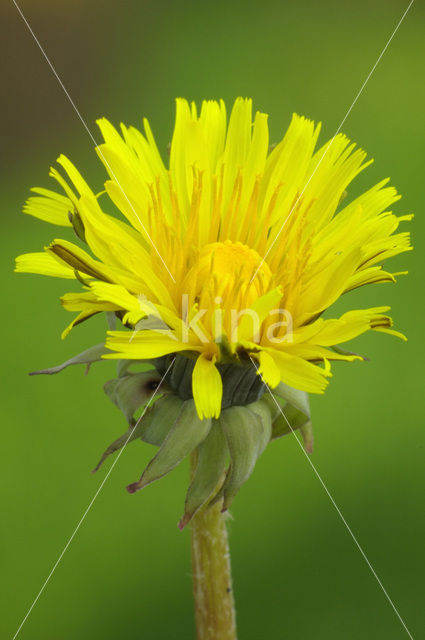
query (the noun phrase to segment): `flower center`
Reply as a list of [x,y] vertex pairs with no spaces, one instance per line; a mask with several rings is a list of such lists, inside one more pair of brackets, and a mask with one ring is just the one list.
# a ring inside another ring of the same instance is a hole
[[232,296],[239,297],[242,293],[246,298],[246,304],[250,303],[265,292],[269,286],[272,278],[272,274],[267,264],[256,251],[239,242],[232,242],[227,240],[223,242],[217,242],[206,245],[200,251],[197,262],[191,270],[190,279],[195,286],[197,297],[201,296],[208,288],[216,296],[222,297],[224,301],[229,300]]
[[252,276],[255,271],[261,263],[261,259],[257,252],[239,242],[235,243],[228,241],[223,242],[218,242],[207,245],[203,248],[200,254],[199,263],[208,268],[212,259],[214,262],[214,272],[221,276],[232,274],[238,274],[242,277],[248,278]]

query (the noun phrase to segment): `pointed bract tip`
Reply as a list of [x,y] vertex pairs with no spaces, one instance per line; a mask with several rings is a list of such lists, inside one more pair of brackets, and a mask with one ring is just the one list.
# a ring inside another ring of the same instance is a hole
[[302,436],[304,445],[304,449],[308,455],[313,453],[314,439],[313,431],[311,422],[309,421],[299,428]]
[[108,456],[104,454],[103,454],[101,458],[97,464],[93,469],[90,473],[94,473],[98,471],[105,461]]
[[137,492],[139,490],[143,488],[143,486],[141,486],[139,482],[135,482],[128,485],[127,485],[126,489],[128,493],[133,494]]
[[190,521],[192,517],[192,514],[185,513],[182,517],[177,526],[182,531],[187,525]]

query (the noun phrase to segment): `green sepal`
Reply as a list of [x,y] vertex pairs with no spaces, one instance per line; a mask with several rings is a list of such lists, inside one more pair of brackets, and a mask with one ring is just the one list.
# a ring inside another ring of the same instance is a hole
[[[225,409],[233,406],[244,406],[258,400],[267,389],[253,366],[227,363],[220,363],[216,365],[222,379],[223,389],[221,408]],[[172,356],[168,355],[158,358],[152,362],[160,373],[166,376],[166,380],[173,392],[184,400],[191,399],[193,395],[192,384],[193,373],[197,357],[190,353],[183,352]]]
[[28,375],[50,374],[48,375],[57,374],[69,366],[79,364],[85,364],[89,366],[96,361],[101,361],[103,355],[110,352],[103,343],[90,347],[90,348],[73,357],[61,364],[53,367],[32,372]]
[[304,391],[299,390],[289,386],[282,382],[271,392],[273,396],[284,399],[288,403],[310,418],[310,410],[308,394]]
[[304,426],[309,421],[308,417],[293,406],[288,403],[285,406],[281,407],[281,413],[277,416],[273,422],[272,431],[272,438],[275,439],[297,430]]
[[212,425],[207,437],[198,447],[196,454],[196,467],[186,497],[184,514],[178,525],[181,530],[187,525],[198,510],[211,499],[218,490],[223,482],[225,473],[228,455],[228,449],[227,442],[220,424],[218,420],[213,420]]
[[142,428],[140,435],[142,441],[160,447],[178,418],[182,408],[183,401],[175,395],[167,394],[156,401],[152,407],[141,420]]
[[180,354],[178,354],[174,359],[174,361],[171,367],[168,381],[171,388],[176,391],[181,398],[185,400],[189,399],[193,397],[192,390],[192,378],[195,361],[192,359],[187,358]]
[[135,424],[134,420],[127,431],[113,442],[104,452],[99,462],[94,469],[93,472],[97,471],[106,459],[113,453],[125,445],[139,438],[145,442],[158,446],[162,444],[176,420],[181,410],[182,402],[179,398],[169,395],[165,395],[157,400]]
[[[268,394],[263,395],[262,401],[267,403],[271,406],[273,402],[277,410],[277,414],[273,414],[272,431],[272,439],[276,439],[299,429],[303,438],[305,449],[307,453],[312,453],[313,449],[313,435],[309,402],[308,394],[303,391],[297,390],[281,382],[277,388]],[[282,400],[286,401],[282,406]]]
[[140,437],[143,426],[141,421],[134,425],[130,426],[128,430],[107,447],[96,466],[92,471],[94,474],[101,467],[104,462],[111,454],[120,449],[125,445],[131,442]]
[[108,328],[108,330],[115,330],[116,328],[116,315],[114,311],[109,311],[105,312]]
[[[154,370],[154,368],[151,362],[146,360],[124,359],[117,359],[117,376],[122,377],[130,373],[134,373],[133,368],[137,368],[139,372]],[[111,352],[108,350],[109,354]]]
[[160,383],[162,377],[154,370],[151,371],[129,374],[122,377],[113,379],[106,382],[104,386],[104,391],[115,405],[123,412],[129,424],[133,423],[133,416],[136,410],[146,403],[152,395],[156,385]]
[[223,383],[222,409],[226,409],[235,406],[244,406],[258,400],[266,390],[261,378],[253,367],[247,365],[243,366],[231,364],[223,364],[218,367],[222,377]]
[[182,403],[180,412],[173,426],[161,446],[157,454],[150,462],[144,471],[139,481],[133,483],[127,486],[127,491],[132,494],[165,475],[175,467],[203,441],[207,436],[211,426],[211,419],[207,419],[199,420],[193,400],[187,400]]
[[262,397],[260,401],[267,405],[270,413],[272,422],[280,415],[280,410],[281,406],[278,400],[272,397],[271,393],[266,393]]
[[270,413],[265,403],[256,402],[244,407],[240,406],[235,406],[223,411],[219,420],[227,440],[231,461],[223,486],[218,495],[214,499],[214,503],[223,497],[222,511],[226,511],[239,490],[249,477],[254,469],[257,460],[271,436],[271,418]]
[[310,454],[313,453],[314,439],[313,432],[313,428],[310,420],[300,427],[300,432],[303,438],[304,446],[305,451]]
[[368,361],[370,359],[367,357],[354,352],[343,349],[340,345],[334,345],[330,347],[333,351],[339,354],[346,356],[356,356],[364,360],[364,361]]
[[257,401],[246,406],[246,408],[254,413],[259,416],[262,424],[262,432],[259,439],[258,444],[258,457],[261,455],[271,439],[272,431],[272,424],[271,413],[267,402],[263,402],[263,398]]

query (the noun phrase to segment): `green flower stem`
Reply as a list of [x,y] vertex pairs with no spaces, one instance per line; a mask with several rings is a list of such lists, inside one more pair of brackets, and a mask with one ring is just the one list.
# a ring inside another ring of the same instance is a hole
[[[221,513],[221,501],[207,509],[203,508],[196,514],[191,523],[191,541],[193,586],[195,613],[198,640],[236,640],[235,612],[232,585],[229,547],[225,519],[225,515]],[[195,463],[193,453],[191,460],[192,468]]]

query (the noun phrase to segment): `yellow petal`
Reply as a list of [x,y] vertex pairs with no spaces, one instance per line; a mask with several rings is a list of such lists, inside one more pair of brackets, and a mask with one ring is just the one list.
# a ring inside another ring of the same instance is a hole
[[215,365],[215,356],[211,357],[203,352],[197,359],[192,376],[192,388],[194,400],[197,412],[200,418],[218,418],[221,411],[221,407],[223,388],[221,376]]
[[313,121],[294,114],[283,139],[275,148],[268,157],[264,174],[262,201],[262,211],[266,211],[277,189],[281,186],[278,198],[278,207],[276,207],[276,216],[273,222],[278,222],[275,231],[271,233],[270,239],[272,243],[281,226],[291,209],[291,205],[295,198],[302,190],[302,184],[312,157],[313,152],[320,129],[320,125],[316,126]]
[[106,343],[106,347],[117,352],[103,356],[108,359],[122,358],[135,359],[147,359],[160,357],[170,353],[188,350],[195,351],[201,351],[200,347],[189,346],[187,343],[180,342],[172,331],[162,330],[137,330],[132,332],[128,331],[109,331]]
[[402,333],[384,326],[376,326],[371,328],[376,331],[386,333],[390,335],[392,335],[399,338],[404,341],[407,341],[407,337]]
[[104,215],[96,201],[82,197],[79,204],[79,211],[85,227],[87,241],[92,250],[104,263],[113,267],[115,275],[114,281],[137,293],[150,292],[150,296],[162,303],[172,308],[173,304],[167,286],[154,272],[150,255],[141,242],[137,240],[125,225],[120,225],[110,217]]
[[329,372],[299,357],[291,355],[282,350],[267,348],[266,350],[273,359],[280,372],[280,379],[286,384],[293,387],[307,392],[318,393],[323,393],[328,383],[326,377],[330,375]]
[[[140,179],[135,170],[128,161],[128,154],[124,155],[108,145],[99,145],[96,150],[100,158],[104,164],[112,180],[105,183],[105,188],[111,199],[125,216],[135,229],[138,229],[141,233],[145,233],[148,225],[147,213],[150,202],[148,183]],[[151,183],[155,180],[151,178]]]
[[46,248],[48,255],[57,260],[60,265],[69,265],[72,269],[80,272],[85,275],[93,277],[102,280],[110,280],[112,276],[111,270],[101,263],[95,260],[85,251],[76,245],[66,240],[58,239],[52,242],[50,246]]
[[41,188],[33,188],[30,190],[40,195],[28,198],[23,208],[24,213],[56,225],[70,227],[72,225],[69,219],[69,214],[73,209],[73,205],[69,198],[50,190]]
[[389,307],[378,307],[374,308],[351,311],[344,314],[338,319],[331,319],[323,321],[320,330],[308,340],[312,343],[323,346],[331,346],[345,342],[371,329],[375,329],[379,327],[387,327],[391,326],[391,319],[387,316],[382,314],[389,310]]
[[345,291],[347,292],[364,285],[381,282],[395,282],[395,275],[383,270],[381,266],[375,266],[367,268],[358,271],[348,279]]
[[88,197],[95,198],[94,194],[80,173],[73,164],[66,156],[62,154],[57,160],[58,164],[59,164],[64,168],[75,187],[80,194]]
[[68,293],[61,297],[61,303],[64,308],[70,311],[91,311],[95,312],[102,311],[112,311],[119,310],[120,307],[110,302],[102,301],[98,300],[90,291],[86,293]]
[[262,349],[260,352],[252,355],[259,361],[258,372],[262,377],[264,381],[269,387],[274,388],[280,383],[281,379],[281,373],[279,368],[272,356]]
[[277,308],[282,297],[282,291],[280,287],[277,287],[259,298],[251,305],[249,309],[243,312],[240,322],[237,328],[237,335],[238,341],[243,341],[252,339],[253,335],[257,332],[268,315],[271,311]]
[[202,104],[199,120],[202,128],[205,142],[209,165],[211,172],[215,172],[217,164],[223,153],[226,135],[226,108],[223,99],[219,102],[212,100],[205,100]]
[[350,143],[349,139],[344,134],[339,134],[332,138],[314,153],[304,178],[308,183],[303,190],[303,202],[305,206],[311,204],[307,214],[309,218],[317,231],[332,220],[336,209],[347,187],[361,171],[365,169],[372,161],[365,162],[366,154],[362,149],[354,150],[355,145]]
[[90,284],[90,288],[97,299],[112,302],[119,308],[132,313],[127,316],[127,321],[131,324],[135,324],[142,318],[146,316],[152,316],[161,320],[166,328],[166,325],[176,331],[177,337],[181,337],[182,331],[182,321],[175,313],[165,306],[154,303],[144,296],[130,294],[124,286],[97,281]]
[[92,293],[96,299],[110,302],[115,304],[119,308],[129,311],[133,311],[142,310],[137,296],[130,294],[123,286],[116,284],[111,284],[103,282],[94,282],[89,285]]
[[355,271],[361,259],[361,251],[356,246],[354,249],[344,254],[337,251],[333,251],[332,260],[325,270],[319,268],[315,276],[311,277],[302,292],[298,310],[299,316],[298,320],[299,324],[303,324],[335,302],[345,289],[350,278]]
[[82,311],[76,317],[65,329],[62,333],[61,336],[62,339],[65,339],[73,328],[75,326],[81,323],[94,315],[100,311],[97,309],[90,309]]
[[51,254],[44,252],[37,252],[19,255],[16,259],[15,271],[18,272],[32,273],[56,277],[71,279],[75,279],[75,274],[74,269],[67,264],[63,263],[59,263],[57,259]]
[[298,356],[307,360],[314,361],[337,360],[349,361],[349,362],[357,360],[365,360],[362,356],[355,354],[343,354],[317,345],[305,343],[307,344],[286,345],[285,350],[288,354]]
[[173,185],[176,191],[179,207],[183,222],[186,223],[188,218],[189,204],[189,199],[191,194],[188,190],[188,181],[190,186],[191,177],[189,173],[186,158],[186,143],[185,136],[188,125],[192,119],[189,104],[185,99],[178,98],[176,101],[176,114],[175,123],[170,152],[170,174]]

